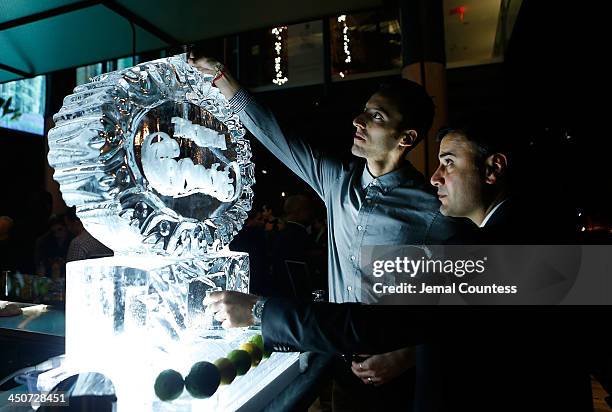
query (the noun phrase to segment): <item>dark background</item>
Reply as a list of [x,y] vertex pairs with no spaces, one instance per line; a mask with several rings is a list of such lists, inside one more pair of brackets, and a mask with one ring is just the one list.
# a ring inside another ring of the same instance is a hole
[[[612,228],[611,205],[612,182],[608,158],[611,146],[608,132],[604,85],[606,77],[598,74],[604,66],[598,62],[603,51],[596,44],[599,37],[595,8],[571,7],[554,2],[524,1],[503,63],[451,69],[447,70],[449,122],[482,111],[501,113],[513,126],[517,138],[529,147],[531,163],[530,182],[543,197],[537,201],[549,203],[551,208],[563,204],[583,213],[576,222],[606,238]],[[350,156],[353,117],[360,112],[367,98],[385,78],[381,77],[258,93],[257,97],[274,111],[282,124],[297,131],[314,145],[341,156]],[[2,185],[0,213],[16,217],[28,212],[23,203],[33,191],[44,190],[44,173],[46,158],[45,138],[0,128],[0,173]],[[257,203],[271,204],[279,213],[283,199],[279,193],[293,194],[308,190],[305,185],[256,142],[252,140],[257,182],[255,189]],[[47,113],[51,115],[59,110],[63,97],[71,92],[74,70],[67,74],[49,76]],[[232,57],[217,50],[216,55],[231,66]]]

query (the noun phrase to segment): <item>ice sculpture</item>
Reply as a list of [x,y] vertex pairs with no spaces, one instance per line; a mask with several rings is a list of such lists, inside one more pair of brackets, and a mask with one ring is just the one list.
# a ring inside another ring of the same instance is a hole
[[203,76],[184,61],[182,55],[141,64],[131,68],[97,76],[90,83],[76,87],[73,94],[66,97],[62,109],[53,117],[56,125],[49,133],[49,163],[55,170],[54,178],[60,185],[65,201],[71,205],[77,205],[79,216],[92,234],[116,252],[155,253],[192,256],[223,250],[242,226],[252,202],[254,174],[250,148],[239,120],[217,89],[211,86],[210,77]]
[[175,369],[185,376],[195,361],[212,361],[223,356],[257,332],[252,330],[225,331],[212,326],[203,303],[206,291],[222,289],[248,291],[249,277],[248,254],[228,251],[229,242],[242,226],[252,203],[254,174],[249,143],[244,137],[244,129],[224,98],[211,84],[211,77],[203,75],[186,63],[185,54],[146,63],[93,78],[90,83],[76,87],[54,118],[56,125],[49,133],[49,160],[67,205],[75,205],[86,229],[115,252],[115,257],[69,263],[67,268],[66,325],[66,369],[74,373],[86,371],[102,373],[113,382],[120,411],[238,409],[281,374],[295,370],[297,355],[277,354],[228,386],[220,389],[209,400],[194,400],[187,392],[170,403],[159,401],[152,390],[155,377],[164,369]]

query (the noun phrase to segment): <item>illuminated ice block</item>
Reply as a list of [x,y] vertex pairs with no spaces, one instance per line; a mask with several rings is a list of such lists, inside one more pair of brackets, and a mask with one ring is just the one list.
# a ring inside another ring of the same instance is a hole
[[234,410],[246,403],[264,387],[295,365],[295,355],[275,355],[233,382],[230,386],[220,388],[215,395],[207,400],[195,400],[185,391],[181,397],[170,403],[158,401],[153,391],[154,381],[158,374],[165,369],[175,369],[185,377],[193,364],[199,361],[213,362],[238,347],[258,331],[245,329],[207,329],[204,322],[205,312],[203,299],[208,289],[218,288],[248,292],[248,254],[236,252],[224,252],[189,260],[157,256],[122,256],[71,262],[67,267],[66,336],[67,367],[72,373],[95,372],[101,373],[111,381],[118,399],[118,407],[122,410],[181,410]]
[[[109,340],[131,336],[143,337],[147,346],[156,347],[164,352],[175,343],[205,332],[203,301],[207,290],[215,288],[248,292],[248,254],[239,252],[223,252],[190,259],[167,257],[153,255],[143,256],[121,256],[72,262],[68,263],[66,309],[68,313],[66,323],[66,351],[73,357],[78,357],[80,362],[87,364],[98,362],[94,357],[105,359],[107,350],[96,345],[106,345]],[[144,344],[138,344],[140,350]]]

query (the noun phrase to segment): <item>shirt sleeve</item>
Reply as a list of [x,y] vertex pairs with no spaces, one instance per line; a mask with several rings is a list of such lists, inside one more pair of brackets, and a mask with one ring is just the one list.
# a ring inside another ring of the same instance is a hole
[[66,260],[68,262],[83,260],[87,258],[86,252],[82,246],[77,242],[73,239],[70,244],[68,250]]
[[337,178],[342,169],[342,165],[340,161],[322,155],[301,138],[282,130],[272,112],[260,104],[250,95],[244,89],[240,89],[229,102],[233,109],[239,116],[241,121],[248,130],[275,156],[291,170],[312,187],[321,198],[325,199],[325,195],[329,187]]

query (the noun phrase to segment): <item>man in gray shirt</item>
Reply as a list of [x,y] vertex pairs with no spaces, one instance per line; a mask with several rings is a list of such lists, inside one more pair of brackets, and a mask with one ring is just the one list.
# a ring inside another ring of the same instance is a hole
[[[317,152],[304,140],[281,129],[273,114],[250,96],[220,63],[205,57],[196,58],[192,55],[189,62],[204,73],[214,76],[214,83],[228,100],[246,128],[283,163],[312,187],[325,203],[328,217],[329,277],[329,293],[331,302],[361,302],[361,284],[362,276],[360,251],[362,246],[375,245],[414,245],[441,244],[454,235],[457,227],[453,221],[439,213],[440,204],[424,177],[411,165],[406,156],[426,135],[433,121],[434,104],[422,86],[405,79],[380,89],[367,101],[363,112],[352,121],[355,128],[352,150],[357,159],[347,164]],[[358,367],[353,366],[353,373],[366,384],[382,385],[394,379],[412,366],[412,352],[407,349],[370,357]],[[379,378],[371,380],[372,370]]]

